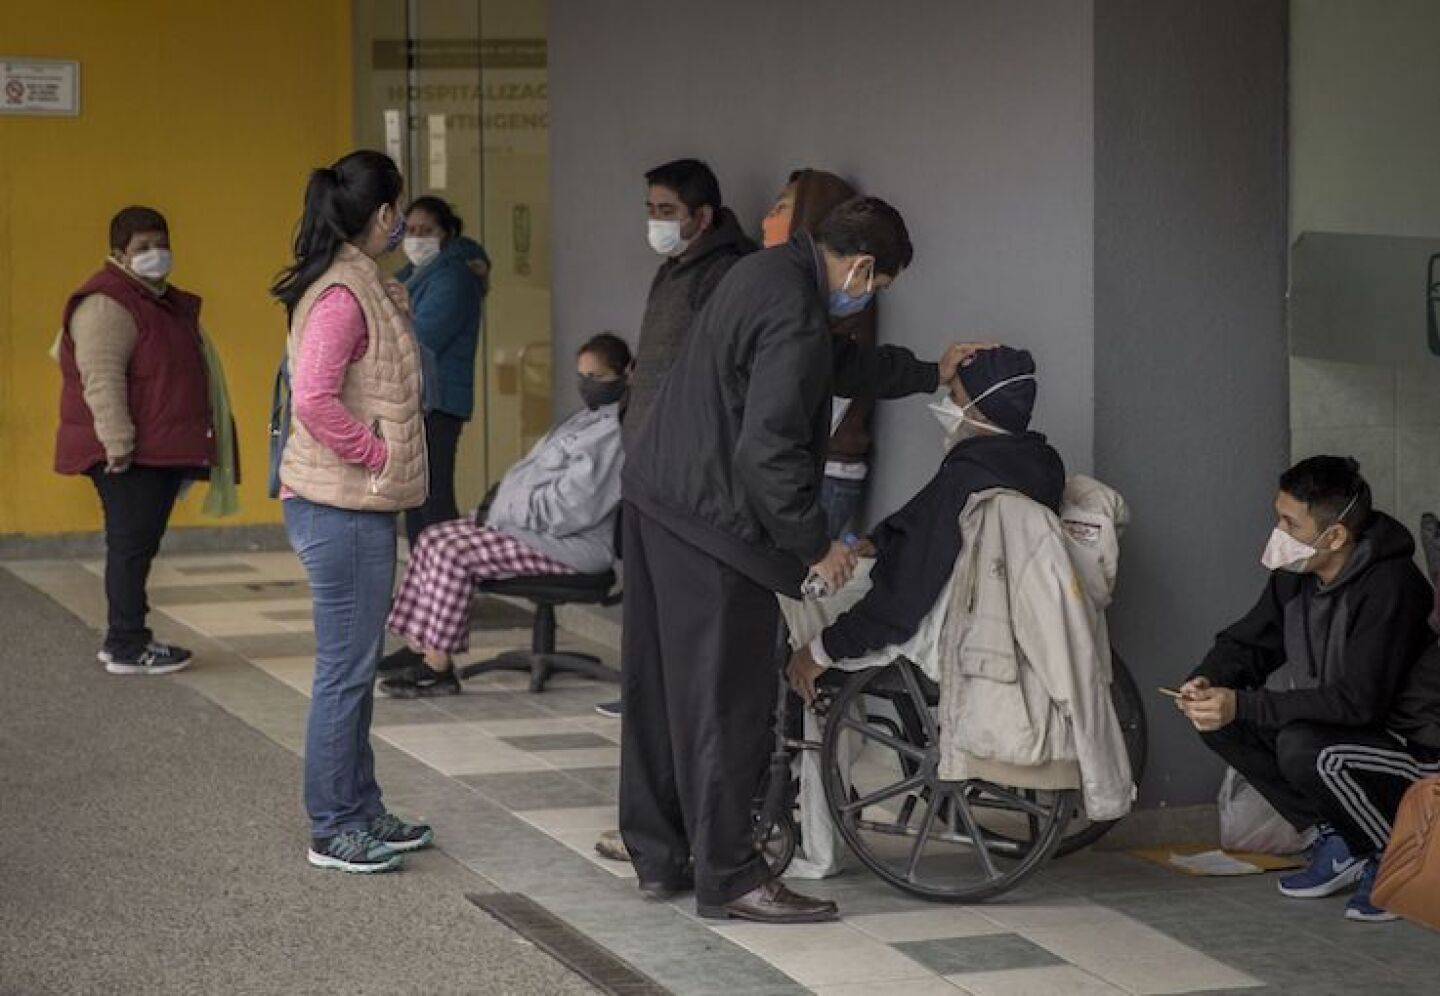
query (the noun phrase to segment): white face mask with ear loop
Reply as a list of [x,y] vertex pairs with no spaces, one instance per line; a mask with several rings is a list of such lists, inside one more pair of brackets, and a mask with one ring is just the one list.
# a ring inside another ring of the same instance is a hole
[[137,275],[148,280],[157,281],[165,279],[173,268],[173,259],[170,249],[152,248],[136,253],[129,262],[129,269]]
[[[1297,539],[1276,525],[1273,530],[1261,557],[1261,565],[1272,571],[1282,570],[1293,573],[1305,573],[1306,566],[1322,552],[1318,548]],[[1316,542],[1334,526],[1340,524],[1353,508],[1359,496],[1358,491],[1334,522],[1317,535]]]
[[957,404],[948,394],[939,402],[928,405],[945,431],[946,450],[966,438],[985,433],[1000,435],[1010,435],[1009,430],[968,417],[967,412],[988,396],[1012,384],[1028,380],[1036,380],[1035,374],[1023,374],[1004,380],[993,385],[963,407]]

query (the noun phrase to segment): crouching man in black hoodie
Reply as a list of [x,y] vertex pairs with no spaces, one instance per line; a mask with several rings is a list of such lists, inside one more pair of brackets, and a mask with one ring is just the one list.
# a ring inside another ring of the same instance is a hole
[[1372,507],[1371,491],[1353,459],[1319,455],[1299,463],[1282,475],[1275,503],[1278,521],[1261,561],[1273,572],[1260,599],[1245,617],[1218,635],[1213,649],[1181,688],[1177,705],[1201,733],[1205,743],[1248,780],[1298,831],[1317,830],[1308,868],[1279,880],[1280,892],[1295,898],[1323,898],[1359,883],[1345,910],[1349,920],[1376,921],[1395,918],[1370,902],[1371,888],[1401,797],[1413,781],[1440,768],[1440,700],[1433,677],[1434,655],[1421,655],[1435,641],[1426,624],[1433,592],[1414,562],[1415,542],[1403,525]]
[[982,350],[966,360],[950,383],[948,399],[932,407],[945,432],[946,454],[936,475],[907,504],[882,522],[856,550],[862,556],[876,558],[869,577],[869,591],[810,643],[793,654],[787,671],[791,685],[808,702],[814,698],[816,679],[835,661],[861,658],[911,639],[943,593],[963,546],[959,519],[972,494],[996,488],[1018,491],[1058,514],[1066,477],[1061,458],[1040,433],[1027,431],[1037,392],[1034,362],[1029,352],[1002,346]]

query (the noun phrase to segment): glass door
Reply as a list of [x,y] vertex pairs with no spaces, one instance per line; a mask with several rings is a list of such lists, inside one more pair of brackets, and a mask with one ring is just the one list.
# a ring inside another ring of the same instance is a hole
[[487,289],[476,369],[476,413],[461,438],[456,477],[461,508],[473,506],[493,482],[548,429],[551,419],[550,255],[548,241],[548,103],[546,61],[546,0],[355,0],[355,127],[357,144],[389,151],[406,174],[408,198],[428,194],[446,199],[464,223],[464,234],[482,245],[488,260]]

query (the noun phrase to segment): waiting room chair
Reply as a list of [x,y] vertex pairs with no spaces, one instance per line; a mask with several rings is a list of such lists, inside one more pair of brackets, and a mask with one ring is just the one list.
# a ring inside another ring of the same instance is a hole
[[477,587],[481,593],[524,599],[532,603],[535,611],[530,649],[509,651],[487,660],[468,665],[459,669],[459,676],[464,679],[498,671],[529,671],[530,677],[529,691],[541,693],[549,679],[556,673],[576,673],[600,680],[618,681],[618,672],[606,666],[594,655],[556,650],[556,608],[561,605],[584,604],[607,606],[619,604],[623,594],[615,589],[617,577],[612,570],[597,574],[539,575],[484,582]]

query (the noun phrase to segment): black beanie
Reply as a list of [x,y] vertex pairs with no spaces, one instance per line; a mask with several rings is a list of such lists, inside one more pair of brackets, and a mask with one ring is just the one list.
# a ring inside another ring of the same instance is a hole
[[[975,353],[968,364],[960,366],[958,374],[966,392],[974,402],[996,385],[1016,377],[1035,374],[1037,368],[1029,351],[1000,346]],[[1008,432],[1017,433],[1025,431],[1029,424],[1037,392],[1036,381],[1032,378],[1008,384],[978,401],[976,407],[989,421]]]

